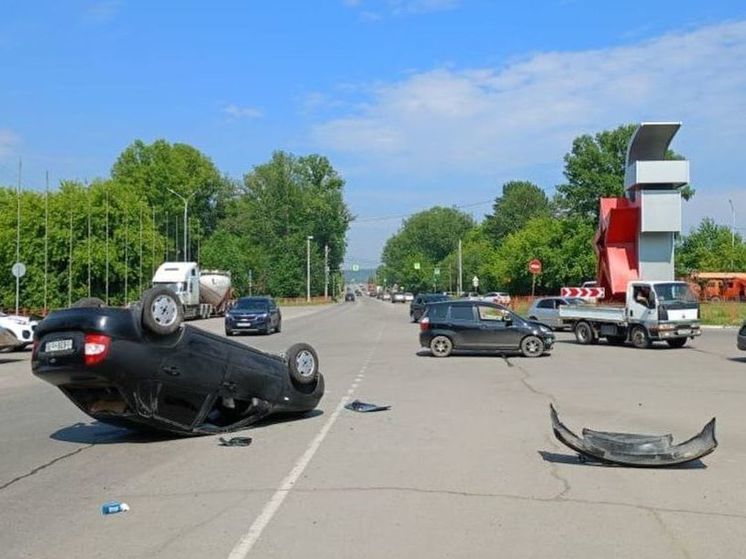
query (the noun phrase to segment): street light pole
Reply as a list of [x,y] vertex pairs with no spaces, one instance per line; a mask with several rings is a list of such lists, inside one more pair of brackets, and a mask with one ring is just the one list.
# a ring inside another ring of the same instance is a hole
[[186,197],[176,192],[170,188],[166,187],[167,190],[181,199],[184,203],[183,243],[183,260],[185,263],[188,259],[187,240],[187,230],[188,208],[188,204],[190,199],[198,191],[194,191]]
[[733,258],[734,254],[733,254],[735,246],[735,237],[736,221],[736,217],[735,208],[732,199],[729,199],[728,201],[731,207],[732,219],[731,235],[732,241],[731,264],[731,268],[733,268]]
[[307,302],[310,302],[310,242],[314,237],[309,235],[307,238]]
[[325,259],[324,264],[325,278],[324,297],[326,301],[328,298],[329,276],[328,258],[329,254],[329,248],[327,243],[325,246]]

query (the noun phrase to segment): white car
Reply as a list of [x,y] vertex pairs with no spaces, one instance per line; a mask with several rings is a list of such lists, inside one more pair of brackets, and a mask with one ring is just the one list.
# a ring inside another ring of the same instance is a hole
[[11,348],[14,350],[19,350],[24,348],[33,342],[33,332],[36,327],[38,322],[27,317],[14,315],[7,315],[0,312],[0,327],[8,329],[15,336],[17,343]]
[[405,302],[412,302],[414,299],[414,295],[410,292],[405,292],[404,295]]
[[510,295],[506,292],[490,292],[485,295],[482,299],[484,301],[497,304],[505,305],[509,305],[511,301]]

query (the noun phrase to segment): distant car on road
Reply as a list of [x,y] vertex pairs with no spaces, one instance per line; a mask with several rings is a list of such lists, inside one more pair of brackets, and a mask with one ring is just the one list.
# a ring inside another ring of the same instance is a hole
[[405,303],[406,301],[404,293],[398,292],[396,292],[391,295],[391,302],[394,303]]
[[527,321],[501,305],[478,301],[456,300],[429,304],[424,315],[420,321],[420,345],[430,349],[435,357],[447,357],[455,350],[518,352],[527,357],[538,357],[552,349],[555,338],[550,328],[536,322]]
[[[12,350],[22,350],[33,342],[33,332],[37,326],[38,322],[27,317],[16,315],[10,315],[0,312],[0,328],[4,328],[10,331],[16,337],[16,342],[9,348]],[[12,339],[8,337],[9,342]]]
[[273,298],[266,296],[255,296],[251,297],[242,297],[237,300],[235,305],[225,314],[225,332],[228,337],[236,333],[253,331],[265,334],[281,331],[282,319],[280,310]]
[[410,292],[405,292],[404,295],[405,302],[412,302],[414,298],[414,295]]
[[511,303],[511,297],[509,293],[505,292],[490,292],[485,295],[482,299],[484,301],[507,306]]
[[737,347],[741,350],[746,350],[746,321],[744,321],[738,333],[737,338]]
[[535,299],[525,315],[530,319],[537,321],[547,325],[555,329],[566,328],[572,329],[572,324],[564,325],[559,315],[559,308],[564,305],[580,305],[588,303],[583,298],[564,297],[544,297]]
[[391,301],[391,294],[388,292],[384,292],[381,296],[381,300],[386,301]]
[[446,295],[434,293],[422,293],[416,295],[412,302],[410,304],[410,312],[409,312],[412,322],[418,322],[423,315],[427,304],[446,301],[450,300],[450,297]]
[[345,302],[355,302],[356,298],[355,294],[351,291],[349,291],[345,293]]

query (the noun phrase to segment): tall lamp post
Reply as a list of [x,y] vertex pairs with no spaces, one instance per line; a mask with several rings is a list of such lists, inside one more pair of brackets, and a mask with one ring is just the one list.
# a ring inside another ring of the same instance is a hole
[[182,200],[184,204],[184,223],[183,230],[184,228],[183,237],[183,261],[186,262],[188,258],[187,243],[187,229],[188,207],[189,200],[196,194],[196,190],[187,196],[186,197],[170,188],[166,187],[167,190]]
[[735,208],[732,199],[728,200],[731,208],[732,218],[731,237],[732,241],[731,264],[731,268],[733,268],[733,253],[735,245],[735,237],[736,221],[736,217]]
[[309,235],[307,238],[307,296],[307,302],[310,302],[310,242],[314,237]]

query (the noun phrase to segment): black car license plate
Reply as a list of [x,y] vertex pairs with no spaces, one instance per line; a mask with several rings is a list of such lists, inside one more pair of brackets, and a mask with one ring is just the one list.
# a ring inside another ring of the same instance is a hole
[[73,339],[59,339],[52,341],[46,342],[44,349],[45,353],[54,353],[58,352],[69,351],[73,349]]

